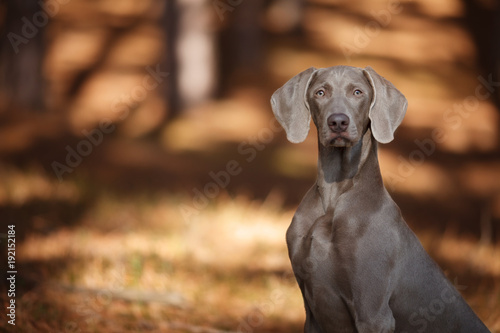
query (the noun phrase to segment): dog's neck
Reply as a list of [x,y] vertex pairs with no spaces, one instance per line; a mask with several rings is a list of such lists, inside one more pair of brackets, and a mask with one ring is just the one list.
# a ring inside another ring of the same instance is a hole
[[378,187],[383,186],[377,155],[377,143],[373,137],[370,129],[368,127],[361,140],[350,147],[326,147],[319,144],[318,171],[317,186],[322,199],[324,208],[330,207],[334,207],[337,200],[340,195],[354,186],[360,179],[364,184],[376,182]]

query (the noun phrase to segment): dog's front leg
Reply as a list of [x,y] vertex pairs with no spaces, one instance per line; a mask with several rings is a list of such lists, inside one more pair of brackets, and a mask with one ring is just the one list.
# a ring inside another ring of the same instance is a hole
[[306,314],[306,319],[304,327],[304,333],[323,333],[318,323],[315,318],[307,301],[304,296],[304,303]]
[[383,281],[377,281],[368,288],[372,290],[365,289],[354,296],[354,300],[352,306],[353,316],[357,332],[362,333],[392,333],[395,329],[395,319],[389,305],[390,292],[388,283],[384,283]]
[[[394,271],[397,266],[397,252],[393,242],[384,237],[372,237],[378,234],[378,230],[368,227],[367,231],[362,237],[358,238],[355,247],[346,247],[339,250],[339,275],[343,278],[336,281],[341,290],[342,297],[351,314],[357,333],[392,333],[395,329],[395,319],[389,303],[394,291],[396,272]],[[386,233],[391,234],[388,230]]]
[[392,333],[395,329],[395,319],[389,305],[390,292],[388,283],[383,281],[378,280],[369,286],[364,285],[360,288],[354,282],[353,299],[345,301],[354,320],[356,331],[360,333]]
[[326,333],[322,329],[314,315],[313,310],[315,305],[307,300],[306,294],[308,294],[306,290],[306,284],[309,283],[310,285],[311,273],[311,266],[305,264],[301,265],[297,263],[293,266],[295,275],[302,295],[305,309],[306,317],[304,328],[304,333]]

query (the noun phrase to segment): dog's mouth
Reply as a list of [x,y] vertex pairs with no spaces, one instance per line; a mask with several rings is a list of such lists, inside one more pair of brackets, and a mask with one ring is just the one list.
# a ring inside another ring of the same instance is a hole
[[337,134],[335,135],[333,135],[329,142],[329,145],[335,147],[348,147],[352,146],[352,143],[350,139],[345,136],[347,135]]

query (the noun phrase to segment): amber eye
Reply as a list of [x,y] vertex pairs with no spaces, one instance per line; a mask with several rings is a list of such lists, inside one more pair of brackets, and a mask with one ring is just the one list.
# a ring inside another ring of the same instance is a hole
[[316,91],[315,95],[321,97],[325,95],[325,94],[324,90],[320,89],[321,90]]
[[361,90],[357,89],[354,91],[354,95],[361,95],[363,92]]

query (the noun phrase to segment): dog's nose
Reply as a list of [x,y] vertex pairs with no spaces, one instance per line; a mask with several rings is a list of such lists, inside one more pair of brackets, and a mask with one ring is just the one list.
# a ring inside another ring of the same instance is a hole
[[346,131],[347,128],[350,122],[349,117],[346,115],[342,113],[334,113],[328,117],[327,122],[329,127],[333,132],[337,133]]

